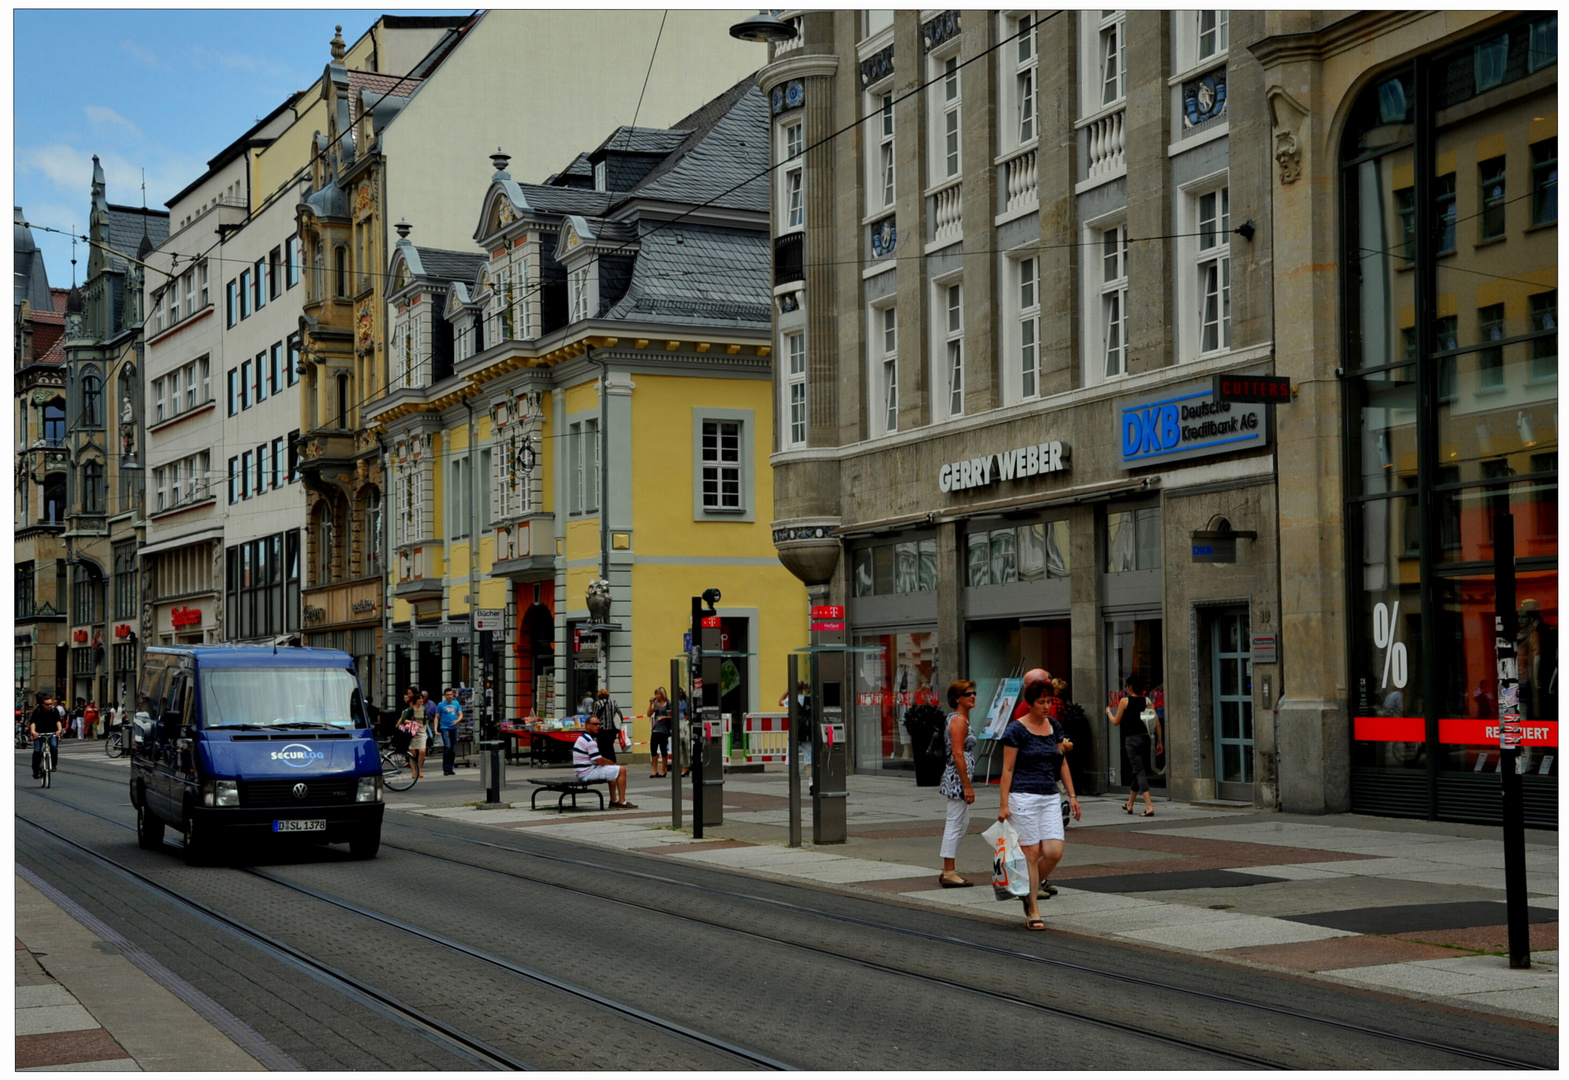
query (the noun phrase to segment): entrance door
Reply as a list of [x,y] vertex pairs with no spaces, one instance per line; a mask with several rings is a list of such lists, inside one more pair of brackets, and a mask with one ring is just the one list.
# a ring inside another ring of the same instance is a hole
[[1216,794],[1219,799],[1251,802],[1253,798],[1253,707],[1249,616],[1246,609],[1218,614],[1211,627],[1212,678],[1217,769]]

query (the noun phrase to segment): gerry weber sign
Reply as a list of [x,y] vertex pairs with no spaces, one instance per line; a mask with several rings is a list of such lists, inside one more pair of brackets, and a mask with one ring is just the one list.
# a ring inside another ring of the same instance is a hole
[[939,472],[939,489],[945,493],[987,486],[999,480],[1010,481],[1065,470],[1070,467],[1070,448],[1057,440],[1007,450],[961,461],[943,464]]
[[1127,469],[1267,446],[1270,442],[1269,405],[1215,401],[1212,381],[1165,389],[1161,394],[1120,401],[1117,406],[1120,434],[1120,468]]

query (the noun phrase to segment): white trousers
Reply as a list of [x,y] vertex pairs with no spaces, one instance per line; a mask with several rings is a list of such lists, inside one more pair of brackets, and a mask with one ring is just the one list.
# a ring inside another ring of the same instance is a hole
[[967,833],[970,816],[970,805],[962,798],[948,800],[947,814],[940,856],[944,859],[956,859],[959,843]]

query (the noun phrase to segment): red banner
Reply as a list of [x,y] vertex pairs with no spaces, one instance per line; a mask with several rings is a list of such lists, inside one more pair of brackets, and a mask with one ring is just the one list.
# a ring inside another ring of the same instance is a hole
[[845,625],[843,621],[815,621],[810,624],[810,630],[813,632],[821,632],[844,631]]
[[[1380,742],[1426,742],[1426,721],[1419,717],[1354,717],[1354,738],[1359,741]],[[1448,718],[1439,720],[1439,742],[1446,745],[1497,746],[1499,736],[1497,719]],[[1524,745],[1557,747],[1557,721],[1535,721],[1530,723],[1522,722]]]
[[820,619],[836,620],[844,618],[844,607],[839,605],[818,605],[810,607],[810,617],[815,620]]

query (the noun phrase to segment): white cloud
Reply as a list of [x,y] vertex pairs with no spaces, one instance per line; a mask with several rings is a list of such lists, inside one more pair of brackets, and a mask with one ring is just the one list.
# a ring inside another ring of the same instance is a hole
[[136,124],[113,109],[106,106],[96,105],[84,105],[83,110],[89,121],[97,127],[119,127],[135,137],[140,138],[142,133]]
[[159,70],[165,70],[166,66],[158,54],[126,38],[121,44],[122,49],[135,59],[147,66]]
[[[146,175],[148,206],[161,208],[161,203],[205,172],[205,161],[194,157],[153,149],[133,160],[121,153],[105,149],[98,153],[104,170],[109,201],[125,205],[140,205],[144,168]],[[68,200],[80,206],[81,225],[85,227],[92,182],[92,154],[63,143],[53,143],[34,147],[17,147],[17,168],[19,173],[40,176],[48,181]]]

